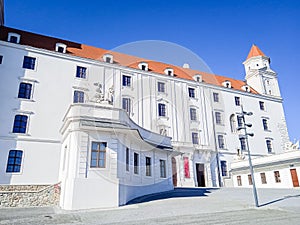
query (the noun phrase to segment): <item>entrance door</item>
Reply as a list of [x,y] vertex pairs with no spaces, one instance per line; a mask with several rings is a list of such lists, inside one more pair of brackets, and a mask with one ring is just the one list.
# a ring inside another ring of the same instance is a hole
[[173,156],[172,158],[172,175],[173,183],[174,187],[177,187],[177,173],[176,160]]
[[205,181],[204,168],[204,164],[200,164],[196,163],[196,171],[197,179],[198,187],[205,187]]
[[290,169],[291,177],[292,177],[293,187],[299,187],[299,183],[296,169]]

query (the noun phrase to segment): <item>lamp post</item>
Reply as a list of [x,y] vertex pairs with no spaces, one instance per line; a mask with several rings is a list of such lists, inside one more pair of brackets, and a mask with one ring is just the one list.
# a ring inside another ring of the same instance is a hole
[[244,135],[240,135],[239,139],[244,138],[246,145],[248,156],[249,163],[249,167],[251,175],[253,191],[253,194],[256,208],[257,206],[259,208],[257,191],[255,183],[254,174],[251,157],[250,152],[250,150],[248,140],[248,136],[254,137],[253,136],[255,135],[252,133],[248,133],[247,131],[247,127],[252,127],[252,124],[247,124],[245,121],[245,116],[250,116],[254,114],[251,112],[246,112],[243,110],[243,106],[241,104],[241,113],[238,113],[240,118],[242,119],[242,126],[240,126],[236,129],[239,130],[244,130]]

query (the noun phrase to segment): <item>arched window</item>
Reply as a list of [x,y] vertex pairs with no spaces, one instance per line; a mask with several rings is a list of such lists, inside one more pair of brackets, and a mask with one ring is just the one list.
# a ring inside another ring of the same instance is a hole
[[233,113],[230,117],[230,122],[231,132],[234,133],[236,132],[236,127],[237,129],[236,122],[236,118],[234,114]]

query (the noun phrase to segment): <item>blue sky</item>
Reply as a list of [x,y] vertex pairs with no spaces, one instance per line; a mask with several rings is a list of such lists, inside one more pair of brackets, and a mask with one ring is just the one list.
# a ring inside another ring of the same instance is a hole
[[23,1],[17,0],[5,0],[5,25],[38,33],[57,37],[108,49],[112,49],[120,45],[141,40],[160,40],[172,42],[185,47],[197,54],[207,63],[214,73],[238,79],[244,79],[244,69],[242,63],[246,58],[252,44],[258,45],[265,54],[271,57],[271,66],[278,74],[282,95],[284,99],[284,106],[291,140],[300,139],[300,120],[298,114],[300,110],[299,102],[300,96],[299,92],[300,76],[298,68],[300,57],[300,1],[261,0],[239,1],[235,0],[231,1],[185,1],[141,0],[137,1],[129,0],[97,0],[81,1],[77,0],[61,1],[54,0],[50,1],[30,0]]

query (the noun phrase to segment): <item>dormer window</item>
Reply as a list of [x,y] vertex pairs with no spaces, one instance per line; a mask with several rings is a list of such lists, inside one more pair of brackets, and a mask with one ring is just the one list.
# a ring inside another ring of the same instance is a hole
[[142,62],[140,64],[139,62],[139,66],[138,64],[139,69],[146,71],[148,71],[148,63]]
[[58,52],[62,53],[66,53],[66,51],[67,45],[66,45],[62,43],[56,43],[55,51]]
[[113,63],[113,55],[109,54],[105,54],[103,57],[104,62],[109,63]]
[[174,76],[174,70],[171,68],[166,68],[164,72],[165,72],[166,75],[170,76]]
[[249,92],[251,91],[249,86],[248,85],[244,85],[242,88],[244,91]]
[[224,82],[223,81],[223,86],[227,88],[231,88],[231,82],[227,80]]
[[198,74],[197,74],[193,76],[193,79],[198,82],[202,82],[202,75]]
[[19,34],[15,33],[8,33],[8,40],[6,41],[13,43],[19,44],[20,42],[20,38],[21,36]]

